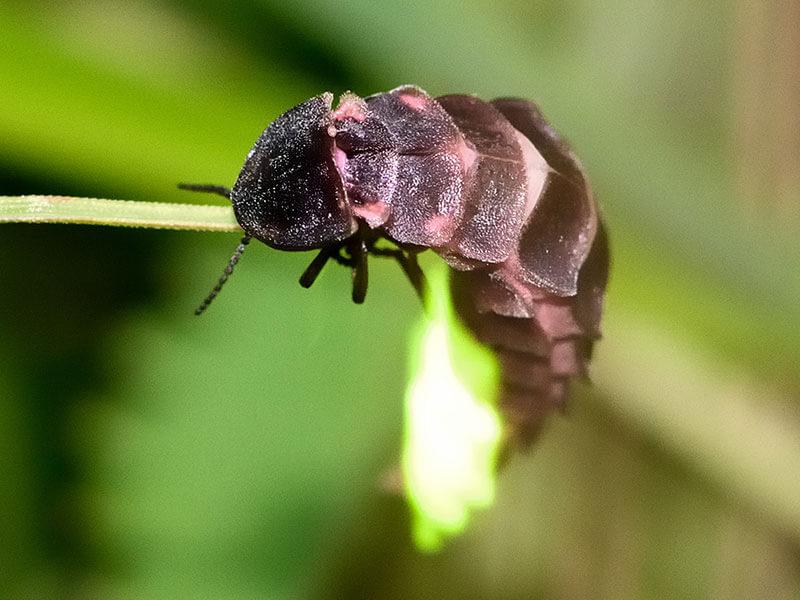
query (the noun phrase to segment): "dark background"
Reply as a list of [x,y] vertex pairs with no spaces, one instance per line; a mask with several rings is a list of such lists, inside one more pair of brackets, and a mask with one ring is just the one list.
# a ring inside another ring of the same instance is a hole
[[201,321],[191,316],[237,242],[234,235],[55,225],[0,225],[0,598],[796,598],[800,591],[800,249],[796,240],[800,226],[800,7],[796,1],[676,3],[580,0],[406,3],[365,0],[307,3],[286,0],[231,3],[97,0],[86,2],[3,2],[0,15],[0,194],[50,193],[161,201],[216,202],[175,190],[177,180],[232,184],[252,142],[273,117],[322,90],[368,94],[411,82],[437,94],[517,95],[535,99],[583,160],[609,223],[614,261],[603,341],[598,345],[592,387],[578,387],[568,415],[555,420],[532,454],[516,458],[499,479],[496,505],[436,556],[414,551],[404,503],[379,491],[377,481],[399,453],[408,334],[420,311],[412,291],[394,265],[374,262],[366,306],[349,303],[349,274],[331,268],[309,292],[295,284],[310,255],[281,253],[253,244],[221,298]]

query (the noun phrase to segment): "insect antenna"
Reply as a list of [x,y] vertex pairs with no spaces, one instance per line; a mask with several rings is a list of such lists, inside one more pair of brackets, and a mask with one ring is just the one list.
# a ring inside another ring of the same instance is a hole
[[235,266],[238,262],[245,250],[251,239],[251,235],[244,235],[231,258],[228,263],[218,281],[212,290],[195,311],[195,315],[199,316],[204,312],[220,292],[223,286],[233,272]]
[[197,192],[211,193],[220,195],[230,199],[231,191],[229,188],[220,185],[206,184],[179,183],[177,187],[183,190]]

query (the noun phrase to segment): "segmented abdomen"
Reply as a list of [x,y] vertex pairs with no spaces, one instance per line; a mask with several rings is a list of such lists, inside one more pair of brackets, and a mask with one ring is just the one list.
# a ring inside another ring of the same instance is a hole
[[608,244],[593,197],[577,158],[530,101],[508,98],[486,102],[470,95],[449,95],[434,99],[415,86],[405,86],[366,98],[344,97],[334,114],[337,147],[342,157],[339,166],[354,213],[401,244],[429,247],[441,255],[452,268],[451,286],[458,313],[480,341],[496,349],[501,362],[503,387],[501,401],[511,436],[523,444],[531,441],[546,414],[563,404],[570,379],[585,374],[593,342],[599,335],[599,322],[608,269]]
[[[469,271],[451,270],[451,289],[457,314],[478,340],[496,351],[501,367],[501,389],[499,401],[506,426],[509,445],[527,446],[534,440],[546,418],[553,410],[563,408],[571,378],[586,376],[594,342],[601,336],[599,326],[608,271],[608,244],[605,230],[601,223],[589,256],[580,270],[576,295],[565,297],[557,296],[523,280],[517,280],[512,283],[525,291],[521,293],[510,291],[506,281],[498,281],[497,273],[503,269],[503,265]],[[529,316],[521,316],[517,309],[523,306]]]
[[570,380],[576,377],[585,377],[594,341],[600,337],[600,322],[609,264],[608,240],[581,166],[567,145],[542,117],[536,106],[526,100],[500,99],[492,103],[534,146],[548,165],[547,178],[534,201],[535,207],[528,215],[521,235],[507,260],[489,267],[467,271],[452,270],[451,287],[457,312],[479,340],[495,349],[501,364],[502,387],[499,401],[505,420],[509,445],[527,445],[533,442],[549,413],[564,406]]

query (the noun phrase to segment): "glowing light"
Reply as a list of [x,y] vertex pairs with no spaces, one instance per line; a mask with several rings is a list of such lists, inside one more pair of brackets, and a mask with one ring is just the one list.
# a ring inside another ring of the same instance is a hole
[[496,456],[501,434],[500,420],[492,404],[497,387],[497,363],[492,353],[475,342],[457,319],[450,304],[446,274],[440,270],[430,272],[430,315],[419,326],[412,349],[411,382],[406,393],[405,431],[402,464],[406,492],[413,514],[413,535],[418,548],[427,551],[438,550],[446,537],[459,534],[466,527],[471,509],[488,507],[494,500]]

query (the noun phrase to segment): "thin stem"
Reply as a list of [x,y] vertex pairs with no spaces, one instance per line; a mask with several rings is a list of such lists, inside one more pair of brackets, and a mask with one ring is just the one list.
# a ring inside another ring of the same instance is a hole
[[67,223],[182,230],[232,232],[241,232],[231,208],[224,206],[118,200],[77,197],[38,195],[22,196],[0,196],[0,223]]

